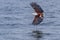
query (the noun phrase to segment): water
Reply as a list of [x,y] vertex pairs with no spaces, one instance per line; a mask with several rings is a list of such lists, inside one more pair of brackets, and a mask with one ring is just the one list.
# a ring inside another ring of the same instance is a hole
[[[60,40],[60,0],[0,0],[0,40]],[[42,23],[38,25],[37,24],[37,28],[38,30],[44,32],[42,33],[47,33],[45,34],[49,33],[51,35],[46,35],[44,34],[42,38],[41,39],[37,39],[30,35],[33,33],[31,32],[35,30],[35,26],[31,24],[34,16],[32,14],[34,11],[30,5],[31,2],[36,2],[41,6],[44,11],[44,19]]]

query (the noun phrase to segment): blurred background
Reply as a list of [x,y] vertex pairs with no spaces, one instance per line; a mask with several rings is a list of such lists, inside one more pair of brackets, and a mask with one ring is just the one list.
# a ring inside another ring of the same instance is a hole
[[[60,40],[60,0],[0,0],[0,40]],[[35,26],[33,25],[32,24],[32,23],[34,16],[31,14],[35,12],[31,6],[30,5],[31,2],[35,2],[41,6],[41,7],[44,11],[44,19],[42,23],[38,25],[37,24],[37,28],[38,30],[43,32],[44,33],[48,33],[51,35],[42,35],[44,36],[40,39],[37,39],[32,36],[31,35],[33,30],[35,30]]]

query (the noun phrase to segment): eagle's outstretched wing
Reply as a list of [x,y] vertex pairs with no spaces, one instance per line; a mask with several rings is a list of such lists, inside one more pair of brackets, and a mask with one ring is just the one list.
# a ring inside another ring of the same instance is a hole
[[33,2],[30,4],[35,11],[35,12],[39,13],[37,12],[43,13],[44,11],[42,9],[37,3]]

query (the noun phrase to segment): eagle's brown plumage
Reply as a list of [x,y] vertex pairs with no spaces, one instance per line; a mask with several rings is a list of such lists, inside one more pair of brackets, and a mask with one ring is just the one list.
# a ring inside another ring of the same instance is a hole
[[34,18],[34,19],[32,24],[36,25],[42,22],[43,20],[43,11],[41,7],[37,4],[34,2],[33,2],[30,4],[37,14]]

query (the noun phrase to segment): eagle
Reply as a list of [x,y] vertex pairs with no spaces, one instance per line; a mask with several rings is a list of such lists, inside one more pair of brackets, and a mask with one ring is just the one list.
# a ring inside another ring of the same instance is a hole
[[41,5],[40,7],[36,2],[32,2],[31,4],[30,2],[31,7],[34,9],[35,13],[31,13],[35,16],[32,23],[32,24],[36,25],[40,24],[43,20],[43,12],[44,12],[42,8],[41,9]]

